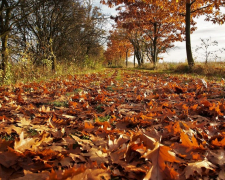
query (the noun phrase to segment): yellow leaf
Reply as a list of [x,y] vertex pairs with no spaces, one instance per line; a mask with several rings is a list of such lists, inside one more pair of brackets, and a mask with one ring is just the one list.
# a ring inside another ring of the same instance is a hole
[[20,135],[20,140],[15,141],[14,148],[16,151],[23,152],[27,149],[32,149],[32,145],[36,144],[35,143],[35,139],[31,138],[28,138],[24,139],[24,133],[23,131]]
[[217,167],[211,163],[207,160],[203,160],[203,161],[192,163],[188,163],[188,165],[185,169],[185,171],[184,169],[186,179],[187,179],[193,174],[196,172],[200,175],[202,174],[202,169],[203,167],[207,169],[214,170],[212,169]]

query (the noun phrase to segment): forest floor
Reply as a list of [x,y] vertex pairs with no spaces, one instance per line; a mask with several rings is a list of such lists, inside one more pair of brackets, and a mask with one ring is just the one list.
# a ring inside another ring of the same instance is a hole
[[59,78],[46,82],[13,85],[0,87],[0,179],[7,179],[28,180],[32,179],[45,180],[64,180],[93,179],[130,180],[149,179],[153,180],[174,179],[216,179],[221,180],[225,179],[225,100],[225,90],[224,81],[209,81],[205,79],[187,76],[151,73],[147,71],[116,69],[108,69],[103,72],[94,73],[83,75],[71,75],[64,79]]

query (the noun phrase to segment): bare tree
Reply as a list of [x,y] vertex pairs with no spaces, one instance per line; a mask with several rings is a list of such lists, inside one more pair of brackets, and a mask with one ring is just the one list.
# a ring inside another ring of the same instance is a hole
[[[197,52],[205,58],[205,64],[207,64],[207,61],[208,63],[210,57],[212,57],[216,59],[220,57],[216,54],[219,52],[223,52],[224,50],[225,49],[213,50],[209,50],[210,47],[214,46],[218,46],[218,42],[217,41],[213,41],[212,42],[211,37],[207,39],[204,39],[200,38],[201,42],[201,45],[196,47],[195,51]],[[198,51],[202,50],[201,51],[201,52]]]

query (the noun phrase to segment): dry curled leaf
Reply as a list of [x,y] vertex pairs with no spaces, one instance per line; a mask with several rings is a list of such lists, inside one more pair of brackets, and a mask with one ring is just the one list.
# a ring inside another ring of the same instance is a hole
[[186,179],[187,179],[196,172],[200,175],[202,174],[202,168],[205,168],[207,170],[213,170],[217,167],[211,163],[206,159],[205,160],[197,162],[192,163],[188,163],[188,164],[184,171],[185,173],[185,175]]

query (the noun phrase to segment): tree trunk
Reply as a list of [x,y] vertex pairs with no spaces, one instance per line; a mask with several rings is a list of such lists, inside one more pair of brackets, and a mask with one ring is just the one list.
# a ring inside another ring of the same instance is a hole
[[206,59],[205,64],[207,64],[208,60],[208,56],[206,56]]
[[52,71],[55,72],[56,70],[56,58],[54,54],[51,58],[52,60]]
[[154,23],[154,33],[153,48],[153,57],[152,57],[154,68],[153,66],[154,70],[156,68],[157,60],[157,34],[156,36],[157,30],[157,23]]
[[186,2],[186,19],[185,17],[186,25],[186,51],[188,64],[190,68],[193,66],[194,66],[194,60],[192,55],[191,44],[191,39],[190,35],[191,31],[190,29],[191,15],[191,3]]
[[128,66],[128,48],[126,51],[126,69]]
[[134,69],[135,67],[135,53],[134,55]]
[[53,51],[52,44],[51,46],[51,50],[50,55],[51,53],[50,57],[51,55],[51,60],[52,62],[51,61],[52,65],[52,71],[55,72],[56,70],[56,57]]
[[141,55],[141,65],[145,64],[144,63],[144,53],[141,49],[140,53]]
[[139,51],[139,50],[136,49],[135,51],[135,55],[137,59],[138,64],[139,68],[142,64],[141,63],[141,55]]
[[208,56],[209,54],[207,49],[209,48],[206,48],[206,57],[205,64],[207,64],[208,60]]
[[152,56],[153,63],[153,67],[155,70],[157,63],[157,46],[155,45],[155,41],[153,47],[154,48],[153,51],[153,58]]
[[8,49],[7,43],[8,41],[8,34],[4,35],[1,39],[2,45],[2,53],[1,51],[2,56],[2,60],[1,69],[3,70],[4,74],[6,73],[8,62],[8,56],[9,58]]

